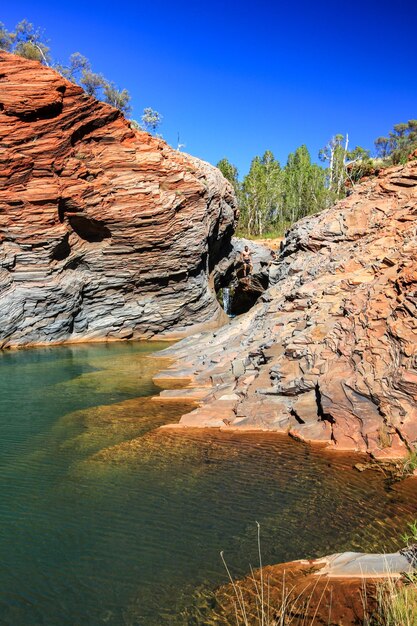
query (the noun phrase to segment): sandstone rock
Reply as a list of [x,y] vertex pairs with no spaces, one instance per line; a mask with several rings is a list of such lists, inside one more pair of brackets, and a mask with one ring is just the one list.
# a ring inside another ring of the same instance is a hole
[[[417,163],[413,162],[382,171],[355,188],[351,195],[328,210],[300,221],[288,233],[278,260],[271,265],[270,279],[273,284],[254,308],[218,331],[187,339],[167,351],[171,357],[187,361],[198,386],[211,383],[212,387],[193,414],[193,426],[200,411],[206,415],[211,405],[223,393],[222,385],[226,382],[239,397],[232,408],[237,418],[228,421],[227,428],[249,428],[288,432],[300,439],[323,442],[341,449],[366,451],[385,458],[403,456],[417,443]],[[233,362],[244,362],[244,371],[236,372]]]
[[0,140],[1,144],[0,201],[0,346],[22,345],[30,343],[146,337],[171,333],[180,336],[196,330],[200,325],[217,324],[224,316],[216,301],[211,274],[224,248],[230,243],[236,216],[236,202],[232,188],[216,168],[171,148],[162,140],[132,129],[119,111],[90,97],[78,86],[36,62],[0,51]]
[[[250,576],[219,588],[215,594],[215,605],[209,616],[208,623],[236,624],[236,613],[240,619],[243,605],[248,623],[256,622],[260,591],[264,584],[264,608],[268,615],[277,622],[288,623],[298,626],[308,624],[312,626],[336,625],[351,626],[368,622],[377,608],[377,585],[384,589],[384,578],[389,580],[389,589],[402,585],[401,576],[405,573],[412,574],[415,570],[414,565],[400,552],[389,554],[371,554],[347,552],[331,555],[320,559],[300,560],[262,568],[262,579],[260,570],[255,570]],[[238,593],[241,603],[235,600]]]

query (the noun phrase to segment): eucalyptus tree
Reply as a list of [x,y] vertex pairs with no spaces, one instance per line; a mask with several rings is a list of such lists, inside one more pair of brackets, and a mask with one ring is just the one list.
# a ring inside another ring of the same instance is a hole
[[239,195],[240,193],[241,186],[238,179],[238,171],[237,167],[230,162],[227,158],[223,158],[217,163],[216,167],[220,170],[223,175],[232,185],[235,191],[236,195]]
[[162,116],[159,112],[155,110],[150,107],[144,109],[141,119],[141,127],[152,134],[156,132],[162,121]]
[[375,141],[375,146],[377,154],[380,158],[388,160],[394,164],[402,163],[407,161],[408,157],[417,147],[417,120],[412,119],[405,123],[401,123],[394,125],[393,130],[389,133],[387,137],[378,137]]
[[257,156],[252,161],[249,173],[244,177],[242,188],[242,218],[248,234],[261,236],[276,222],[282,221],[282,171],[279,163],[271,151],[266,151],[262,157]]
[[318,165],[311,162],[311,158],[307,146],[303,145],[288,156],[287,164],[284,169],[284,205],[286,220],[291,223],[308,214],[316,212],[325,207],[327,194],[325,185],[326,181],[326,173],[324,169]]
[[107,81],[104,82],[103,89],[105,102],[117,108],[121,111],[126,115],[131,111],[130,102],[130,96],[129,92],[125,89],[121,90],[116,87],[114,83]]
[[348,135],[336,134],[319,152],[319,159],[328,163],[327,186],[331,196],[335,199],[342,196],[343,188],[346,177],[346,166],[348,158]]
[[8,51],[28,59],[35,60],[49,66],[50,58],[49,48],[43,39],[43,33],[39,28],[35,28],[27,19],[22,19],[16,26],[14,31],[8,32],[4,24],[0,23],[0,49]]

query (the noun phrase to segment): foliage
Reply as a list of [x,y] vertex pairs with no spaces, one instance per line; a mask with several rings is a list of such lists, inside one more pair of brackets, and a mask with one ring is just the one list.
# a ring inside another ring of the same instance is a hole
[[100,74],[93,72],[89,69],[83,69],[81,73],[80,83],[88,95],[98,98],[100,94],[100,90],[104,88],[105,84],[105,78]]
[[229,162],[227,158],[224,158],[216,164],[218,168],[226,179],[231,183],[234,189],[236,194],[238,195],[240,191],[240,186],[238,176],[238,170],[235,165]]
[[417,543],[417,520],[414,520],[414,521],[407,524],[407,529],[401,536],[402,541],[408,546],[409,545],[413,543]]
[[151,133],[155,133],[162,121],[162,115],[158,112],[149,107],[144,109],[141,119],[142,125],[144,129]]
[[364,621],[364,626],[417,626],[417,587],[415,582],[408,580],[399,580],[394,576],[388,576],[385,580],[377,585],[376,590],[376,610],[373,615],[367,617]]
[[273,223],[282,213],[282,183],[281,168],[279,163],[274,157],[271,151],[266,151],[262,157],[255,157],[252,161],[249,173],[245,177],[243,181],[241,193],[241,207],[242,219],[249,235],[255,234],[261,236],[269,224]]
[[283,169],[271,151],[266,151],[262,157],[257,156],[252,161],[249,173],[245,176],[242,182],[238,181],[238,169],[225,158],[220,161],[217,166],[234,187],[240,206],[240,218],[238,232],[250,237],[279,236],[295,221],[309,214],[320,210],[326,207],[329,193],[326,187],[326,171],[318,165],[311,162],[311,158],[307,148],[304,144],[288,157],[287,163]]
[[[75,52],[70,57],[67,65],[53,63],[54,68],[69,80],[82,86],[87,94],[102,100],[120,110],[125,114],[129,114],[131,110],[130,103],[130,95],[127,89],[118,89],[114,83],[106,79],[102,74],[94,72],[88,59],[79,52]],[[0,49],[17,54],[26,58],[38,61],[47,65],[51,64],[51,59],[48,47],[43,39],[43,32],[25,19],[17,24],[14,31],[8,31],[4,24],[0,22]],[[156,111],[146,108],[142,117],[143,127],[153,133],[161,122],[162,116]]]
[[120,90],[111,82],[106,81],[104,84],[103,89],[106,102],[111,105],[120,110],[125,114],[127,114],[132,110],[129,104],[130,100],[130,94],[126,89]]
[[407,162],[409,156],[413,151],[417,149],[417,120],[410,120],[406,123],[401,123],[394,125],[393,130],[389,133],[387,137],[382,136],[375,139],[375,145],[377,156],[388,161],[388,164],[398,164]]
[[43,34],[41,30],[35,27],[27,20],[23,18],[16,26],[14,31],[7,31],[4,24],[0,23],[0,49],[8,51],[31,60],[36,60],[47,65],[50,63],[50,59],[49,48],[43,40]]
[[11,51],[13,46],[14,38],[14,33],[8,31],[5,26],[1,21],[0,24],[0,50]]
[[291,224],[308,214],[313,213],[325,208],[328,194],[326,187],[326,174],[325,170],[316,164],[312,164],[309,152],[306,146],[303,145],[288,156],[288,160],[284,172],[284,196],[285,216]]
[[262,157],[257,156],[252,160],[249,172],[240,182],[237,168],[224,157],[217,166],[234,187],[240,205],[240,217],[237,234],[250,237],[261,237],[267,235],[273,237],[282,236],[287,228],[296,221],[308,215],[330,207],[349,192],[349,188],[353,187],[365,177],[374,175],[383,168],[396,163],[406,162],[412,152],[417,149],[417,120],[410,120],[406,123],[396,125],[388,137],[380,137],[375,141],[376,151],[376,158],[372,157],[370,151],[359,146],[349,151],[349,135],[335,134],[319,152],[319,159],[324,167],[312,162],[307,146],[302,145],[289,155],[285,167],[281,168],[279,163],[270,151],[266,151]]

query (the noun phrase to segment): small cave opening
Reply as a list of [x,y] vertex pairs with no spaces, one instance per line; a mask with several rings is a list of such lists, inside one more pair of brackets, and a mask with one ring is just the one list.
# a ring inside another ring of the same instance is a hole
[[67,233],[59,243],[55,247],[52,252],[51,256],[52,260],[62,261],[69,256],[71,252],[71,248],[69,242],[69,233]]
[[101,242],[103,240],[111,237],[111,230],[102,222],[79,215],[69,216],[69,224],[76,234],[82,239],[91,243]]
[[257,267],[247,274],[245,272],[243,263],[238,258],[230,265],[224,273],[218,272],[215,278],[215,285],[218,301],[230,318],[245,313],[251,309],[257,302],[269,285],[269,277],[263,266]]

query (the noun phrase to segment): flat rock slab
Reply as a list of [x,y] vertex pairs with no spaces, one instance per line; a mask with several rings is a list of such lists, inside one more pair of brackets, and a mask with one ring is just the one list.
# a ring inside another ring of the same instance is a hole
[[406,557],[398,552],[387,554],[372,554],[349,552],[335,554],[313,561],[314,564],[322,567],[316,574],[321,576],[336,577],[374,578],[378,577],[399,576],[403,573],[412,573],[415,569]]

